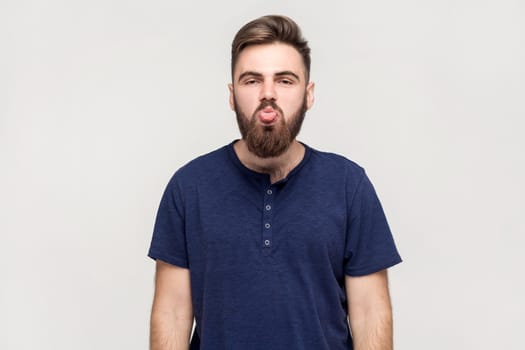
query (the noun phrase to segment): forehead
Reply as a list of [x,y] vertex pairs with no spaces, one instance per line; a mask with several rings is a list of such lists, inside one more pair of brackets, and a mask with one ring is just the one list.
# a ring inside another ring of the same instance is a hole
[[278,72],[287,71],[295,72],[299,76],[305,76],[305,67],[300,53],[292,46],[287,44],[277,42],[275,43],[249,46],[242,50],[237,59],[234,73],[234,77],[237,77],[244,72],[251,71],[257,72],[266,75],[271,75]]

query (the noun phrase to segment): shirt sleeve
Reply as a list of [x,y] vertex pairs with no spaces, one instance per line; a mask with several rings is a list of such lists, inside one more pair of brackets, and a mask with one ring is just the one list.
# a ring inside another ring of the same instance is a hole
[[383,210],[372,184],[363,171],[363,176],[353,194],[346,194],[351,198],[347,199],[350,206],[348,217],[348,221],[345,251],[344,269],[346,274],[352,276],[360,276],[370,274],[392,266],[402,261],[397,249]]
[[157,214],[151,243],[148,256],[153,259],[158,259],[173,265],[186,268],[189,268],[186,244],[186,238],[184,214],[184,208],[181,193],[175,175],[170,181],[167,186],[162,197]]

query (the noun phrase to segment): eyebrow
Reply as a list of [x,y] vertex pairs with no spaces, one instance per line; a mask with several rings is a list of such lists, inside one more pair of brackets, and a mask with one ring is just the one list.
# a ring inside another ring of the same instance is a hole
[[300,81],[300,77],[298,75],[291,71],[281,71],[283,72],[279,72],[273,75],[278,76],[292,76],[299,81]]
[[[247,76],[259,77],[259,78],[263,76],[261,73],[253,71],[246,71],[239,75],[238,81],[242,81],[240,80]],[[274,74],[274,76],[278,77],[285,76],[292,76],[299,81],[300,81],[300,77],[298,75],[291,71],[282,71]]]

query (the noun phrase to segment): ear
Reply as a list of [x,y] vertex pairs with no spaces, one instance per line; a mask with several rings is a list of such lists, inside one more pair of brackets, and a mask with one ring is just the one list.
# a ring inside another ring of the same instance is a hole
[[229,94],[229,102],[231,110],[233,111],[235,110],[234,105],[234,91],[233,84],[231,83],[228,84]]
[[306,103],[308,111],[313,105],[314,101],[314,92],[315,84],[314,82],[310,82],[307,84],[306,91]]

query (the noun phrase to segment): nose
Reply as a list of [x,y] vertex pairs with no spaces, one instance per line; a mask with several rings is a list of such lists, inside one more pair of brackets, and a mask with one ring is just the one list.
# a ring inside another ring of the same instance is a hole
[[277,97],[276,94],[274,83],[272,80],[268,81],[269,80],[265,80],[263,84],[261,89],[260,100],[265,100],[263,99],[270,100],[276,100]]

